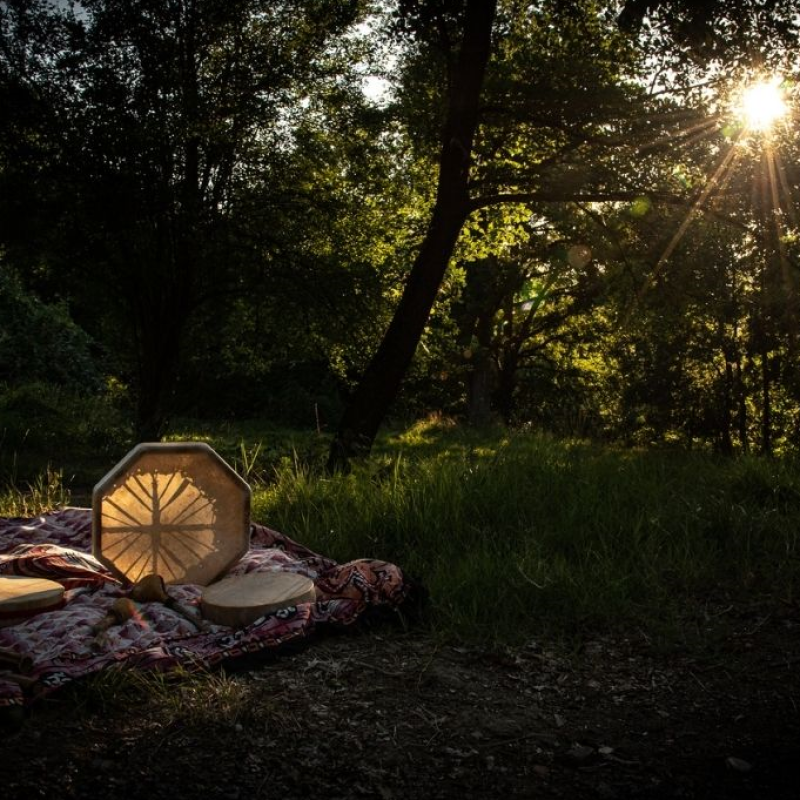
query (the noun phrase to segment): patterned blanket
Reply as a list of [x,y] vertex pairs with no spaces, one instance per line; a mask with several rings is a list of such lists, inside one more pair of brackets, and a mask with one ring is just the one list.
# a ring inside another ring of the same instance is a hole
[[[127,595],[128,589],[91,555],[91,509],[67,508],[35,518],[0,518],[0,575],[22,575],[52,579],[66,588],[62,607],[38,614],[18,624],[0,628],[0,651],[12,651],[28,663],[26,689],[0,671],[0,706],[22,705],[69,682],[112,666],[167,670],[177,667],[191,670],[212,668],[231,658],[280,646],[309,636],[322,623],[349,625],[373,608],[400,606],[410,589],[401,570],[393,564],[376,560],[362,559],[340,564],[313,552],[285,536],[260,524],[252,524],[250,549],[228,574],[279,570],[300,573],[315,581],[317,600],[272,612],[240,630],[214,624],[202,633],[184,616],[160,603],[141,603],[132,619],[110,628],[99,644],[91,628],[105,617],[115,599]],[[169,593],[185,606],[198,605],[202,587],[191,585],[169,586]]]

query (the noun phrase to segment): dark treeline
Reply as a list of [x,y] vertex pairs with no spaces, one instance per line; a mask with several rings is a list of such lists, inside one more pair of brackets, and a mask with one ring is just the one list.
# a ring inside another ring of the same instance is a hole
[[75,4],[12,0],[0,4],[0,442],[8,453],[71,429],[100,448],[112,436],[148,441],[166,434],[174,417],[263,419],[335,433],[330,465],[369,449],[382,422],[440,412],[479,425],[494,421],[635,444],[664,443],[779,455],[800,447],[800,373],[798,369],[799,156],[793,109],[767,130],[754,131],[736,107],[737,91],[759,74],[797,78],[797,3],[625,3],[492,0],[367,2],[363,0],[83,0]]

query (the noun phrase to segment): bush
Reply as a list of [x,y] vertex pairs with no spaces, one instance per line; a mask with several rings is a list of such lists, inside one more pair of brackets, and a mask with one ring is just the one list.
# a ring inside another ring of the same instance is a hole
[[77,390],[96,391],[102,387],[102,378],[91,353],[92,339],[71,319],[66,303],[46,304],[34,295],[26,291],[19,279],[4,266],[0,279],[0,381],[11,383],[45,383]]
[[65,465],[103,460],[108,461],[125,452],[132,440],[132,428],[129,420],[112,394],[106,391],[91,395],[49,383],[36,382],[15,386],[0,384],[0,472],[7,477],[29,479],[44,463],[57,463]]

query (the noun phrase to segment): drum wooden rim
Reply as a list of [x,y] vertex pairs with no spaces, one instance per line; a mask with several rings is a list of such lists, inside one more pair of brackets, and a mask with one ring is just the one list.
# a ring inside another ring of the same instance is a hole
[[6,626],[15,624],[41,612],[58,608],[63,604],[65,588],[60,584],[51,580],[26,576],[4,575],[0,577],[0,626]]
[[288,607],[315,601],[316,595],[313,581],[304,575],[288,572],[258,572],[228,577],[205,588],[202,593],[200,607],[204,617],[212,622],[233,627],[242,627],[269,613]]

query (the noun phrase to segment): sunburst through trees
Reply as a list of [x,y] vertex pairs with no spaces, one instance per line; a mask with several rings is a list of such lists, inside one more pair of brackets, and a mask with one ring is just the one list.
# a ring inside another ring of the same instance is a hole
[[[720,109],[703,122],[694,124],[675,138],[674,153],[678,159],[683,149],[705,139],[709,143],[711,152],[717,153],[716,164],[696,191],[689,210],[662,251],[643,290],[647,290],[676,250],[693,220],[725,195],[728,187],[735,179],[741,181],[749,172],[754,182],[752,194],[754,202],[750,210],[761,235],[765,235],[769,226],[773,227],[772,238],[778,245],[782,260],[787,256],[779,243],[787,241],[784,220],[789,220],[794,229],[798,229],[798,218],[785,166],[780,155],[779,136],[788,129],[792,121],[791,92],[779,76],[767,76],[743,82],[730,93],[727,102],[718,102]],[[724,140],[719,143],[713,142],[721,133]],[[739,182],[735,192],[741,192],[744,187]],[[760,165],[753,171],[753,164]]]
[[728,305],[715,305],[721,296],[709,296],[699,311],[706,323],[697,322],[698,341],[724,340],[716,367],[718,398],[708,402],[726,404],[726,441],[735,417],[743,451],[757,438],[761,452],[774,453],[776,432],[791,436],[792,423],[785,413],[800,396],[800,383],[793,377],[800,347],[800,269],[800,222],[797,211],[798,174],[795,165],[796,90],[793,84],[775,74],[753,75],[723,90],[719,81],[705,88],[707,124],[696,118],[671,137],[669,157],[686,198],[689,209],[679,216],[650,266],[629,309],[626,320],[634,320],[634,309],[641,309],[646,295],[650,306],[659,304],[651,294],[655,286],[674,285],[678,275],[697,282],[695,287],[685,282],[682,290],[687,299],[700,293],[699,286],[714,285],[713,274],[725,272],[725,259],[690,266],[699,257],[698,242],[704,235],[723,236],[737,265],[737,285],[730,285]]

